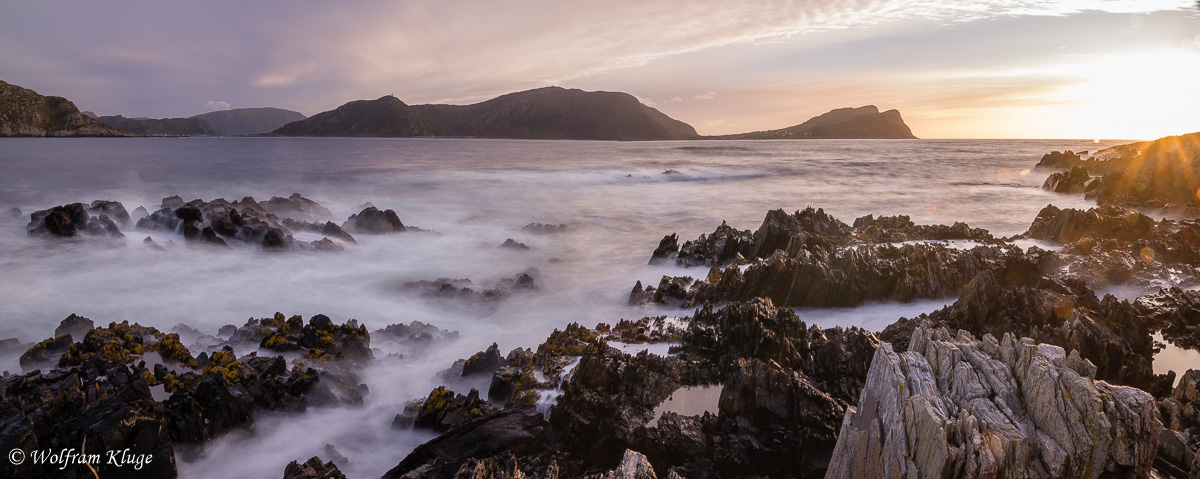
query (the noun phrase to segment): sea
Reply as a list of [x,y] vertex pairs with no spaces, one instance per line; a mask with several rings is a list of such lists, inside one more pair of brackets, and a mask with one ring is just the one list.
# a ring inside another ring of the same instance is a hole
[[[536,346],[553,330],[574,322],[587,326],[650,315],[686,316],[692,311],[626,304],[633,283],[656,284],[663,275],[706,276],[707,270],[646,264],[662,236],[677,232],[681,242],[712,231],[723,221],[738,229],[757,229],[768,210],[819,208],[849,224],[859,215],[908,215],[919,224],[965,222],[1000,237],[1023,233],[1044,206],[1086,208],[1095,205],[1079,196],[1055,194],[1039,188],[1050,172],[1033,167],[1043,154],[1055,150],[1093,151],[1127,141],[1059,140],[861,140],[615,142],[448,139],[252,138],[146,138],[138,139],[0,139],[0,337],[32,342],[50,337],[58,323],[73,312],[103,325],[127,320],[167,331],[182,323],[214,336],[221,326],[275,314],[326,315],[338,323],[354,318],[372,330],[417,320],[460,334],[420,351],[391,351],[387,342],[374,342],[376,361],[359,375],[370,390],[361,408],[312,408],[302,417],[259,414],[252,429],[218,438],[196,457],[178,458],[183,478],[279,477],[288,462],[318,455],[330,461],[325,447],[332,444],[344,457],[337,466],[350,477],[378,477],[433,433],[391,428],[392,419],[410,401],[426,396],[453,362],[497,343],[502,351]],[[367,203],[396,211],[403,222],[432,232],[356,236],[358,243],[339,253],[268,254],[235,242],[226,250],[188,246],[179,234],[124,228],[124,240],[63,241],[28,237],[29,213],[67,203],[118,199],[131,211],[142,205],[152,212],[166,196],[205,200],[286,197],[296,192],[329,208],[339,224]],[[930,312],[955,301],[953,297],[909,303],[875,303],[847,309],[803,309],[797,312],[808,324],[858,326],[877,332],[900,317]],[[406,282],[465,278],[484,288],[533,268],[537,289],[486,302],[430,297],[403,287]],[[564,232],[544,236],[521,229],[529,223],[564,224]],[[19,374],[17,355],[0,356],[1,369]],[[497,247],[510,238],[530,246],[528,251]],[[142,246],[146,236],[167,247],[166,253]]]

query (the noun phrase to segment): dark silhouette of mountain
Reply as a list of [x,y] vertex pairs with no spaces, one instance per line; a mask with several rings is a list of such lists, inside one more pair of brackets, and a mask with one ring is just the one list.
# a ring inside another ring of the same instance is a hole
[[504,95],[484,102],[470,105],[408,105],[393,96],[349,102],[333,110],[317,114],[307,119],[288,124],[270,134],[282,136],[470,137],[487,138],[606,140],[667,140],[700,138],[692,127],[643,104],[630,94],[615,92],[586,92],[581,90],[547,87]]
[[223,135],[253,135],[272,132],[289,123],[306,119],[306,116],[298,112],[276,108],[266,107],[264,108],[244,108],[216,111],[189,117],[195,119],[204,119],[214,130]]
[[114,116],[103,116],[95,118],[108,125],[137,135],[154,136],[220,136],[204,119],[186,118],[169,118],[163,119],[129,118],[119,115]]
[[32,90],[0,81],[0,137],[89,136],[133,136],[128,133],[83,115],[72,102],[62,97],[41,95]]
[[781,129],[712,137],[716,139],[916,139],[910,129],[904,122],[896,109],[880,112],[875,105],[861,107],[836,109],[808,120],[798,125]]

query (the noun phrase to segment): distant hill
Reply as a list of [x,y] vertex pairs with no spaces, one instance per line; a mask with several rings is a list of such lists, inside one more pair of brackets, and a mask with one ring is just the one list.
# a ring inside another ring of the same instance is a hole
[[306,119],[306,116],[298,112],[276,108],[264,107],[266,108],[244,108],[216,111],[189,117],[193,119],[203,119],[218,133],[229,136],[236,135],[253,135],[272,132],[289,123]]
[[38,137],[51,136],[55,137],[76,136],[132,136],[131,134],[112,127],[82,114],[72,102],[63,97],[51,96],[43,96],[32,90],[0,81],[0,137]]
[[861,107],[836,109],[808,120],[798,125],[781,129],[712,137],[716,139],[916,139],[910,129],[904,122],[896,109],[880,112],[876,106],[869,105]]
[[334,110],[317,114],[307,119],[288,124],[270,134],[281,136],[456,137],[540,139],[613,140],[667,140],[700,138],[692,127],[641,103],[632,95],[616,92],[586,92],[581,90],[547,87],[504,95],[484,102],[470,105],[408,105],[393,96],[349,102]]
[[95,118],[108,125],[134,134],[150,136],[220,136],[218,132],[210,127],[209,123],[202,119],[190,118],[147,119],[139,118],[127,118],[123,116],[118,115],[114,116],[103,116]]

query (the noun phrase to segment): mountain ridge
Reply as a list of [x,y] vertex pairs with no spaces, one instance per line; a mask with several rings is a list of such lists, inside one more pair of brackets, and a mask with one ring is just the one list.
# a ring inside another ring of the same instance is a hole
[[599,140],[784,139],[916,139],[896,109],[880,112],[875,105],[836,109],[787,128],[728,135],[700,136],[694,128],[638,101],[636,97],[626,93],[545,87],[502,95],[492,99],[469,105],[428,104],[410,105],[391,95],[372,100],[355,100],[300,121],[289,123],[266,135],[273,136],[418,137],[448,137]]
[[301,113],[285,109],[270,107],[257,107],[253,108],[240,108],[225,110],[220,110],[191,116],[190,119],[202,119],[208,122],[212,129],[222,135],[229,136],[262,134],[271,132],[289,123],[308,118]]
[[0,137],[110,137],[133,136],[129,133],[105,124],[82,114],[72,101],[62,97],[40,95],[36,91],[0,81]]

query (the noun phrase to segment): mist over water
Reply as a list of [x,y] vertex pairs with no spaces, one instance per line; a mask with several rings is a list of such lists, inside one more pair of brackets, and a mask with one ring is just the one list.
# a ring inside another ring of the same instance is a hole
[[[1052,150],[1093,150],[1124,142],[976,140],[844,140],[717,142],[608,142],[420,139],[209,138],[201,139],[0,139],[0,213],[19,207],[21,217],[0,216],[0,337],[36,341],[51,336],[58,322],[73,312],[103,324],[128,320],[168,331],[180,322],[214,335],[219,327],[273,314],[328,315],[339,324],[354,317],[372,330],[417,320],[460,333],[458,341],[436,343],[424,353],[393,350],[394,346],[374,338],[377,362],[361,374],[370,391],[363,409],[312,409],[302,418],[258,414],[253,436],[234,434],[210,443],[201,457],[179,461],[181,477],[278,477],[287,462],[324,454],[324,444],[333,444],[349,460],[338,467],[350,477],[378,477],[433,434],[390,429],[393,415],[443,381],[437,375],[452,363],[497,342],[504,353],[516,347],[536,347],[552,330],[575,321],[587,326],[647,315],[688,315],[691,311],[626,306],[633,282],[656,284],[662,274],[703,276],[707,271],[645,264],[662,236],[676,231],[684,241],[712,231],[722,220],[739,229],[757,229],[768,209],[818,207],[848,223],[862,215],[910,215],[916,223],[966,222],[1000,236],[1022,233],[1044,205],[1087,208],[1090,201],[1040,190],[1047,172],[1031,170],[1042,154]],[[330,209],[339,225],[366,202],[397,212],[404,223],[438,232],[361,236],[342,253],[264,253],[239,243],[226,250],[187,246],[180,235],[123,228],[125,240],[54,241],[26,236],[29,213],[61,204],[106,199],[154,211],[163,197],[179,194],[184,200],[286,197],[295,191]],[[470,278],[480,290],[534,267],[538,289],[486,304],[427,297],[398,287],[408,281]],[[877,331],[898,318],[933,311],[954,299],[868,305],[856,309],[798,310],[801,319],[820,326],[859,325]],[[567,224],[565,233],[541,236],[520,230],[529,222]],[[508,237],[531,246],[529,252],[498,248]],[[142,246],[146,235],[167,246],[167,253]],[[7,357],[0,368],[19,372],[16,357]]]

